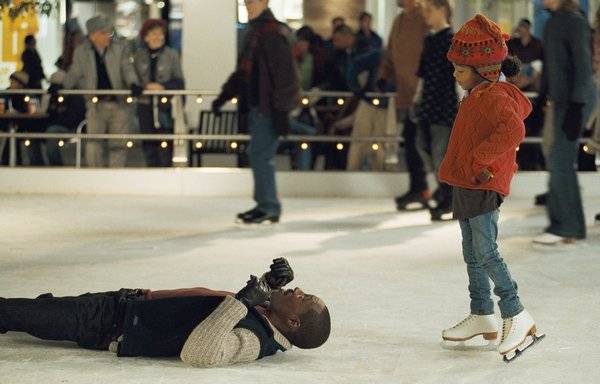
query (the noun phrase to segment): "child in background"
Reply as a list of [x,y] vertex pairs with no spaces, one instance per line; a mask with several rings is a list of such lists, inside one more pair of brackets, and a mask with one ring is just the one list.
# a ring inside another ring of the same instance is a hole
[[[445,155],[451,130],[458,108],[458,101],[456,89],[456,82],[453,75],[454,69],[453,65],[447,60],[446,55],[451,46],[454,34],[450,24],[452,9],[448,0],[426,0],[424,4],[424,15],[427,25],[432,28],[432,32],[425,38],[424,46],[418,71],[419,85],[415,98],[416,114],[418,122],[417,139],[417,148],[424,162],[430,157],[436,174]],[[438,181],[439,185],[433,196],[436,205],[430,206],[431,221],[439,221],[445,219],[445,215],[451,213],[452,199],[452,190],[449,185]]]
[[[496,340],[498,332],[491,295],[490,278],[495,284],[494,292],[500,299],[498,303],[503,321],[502,333],[498,351],[508,362],[543,336],[537,336],[536,324],[519,299],[516,282],[512,279],[507,267],[499,253],[497,244],[499,207],[510,191],[510,184],[516,169],[516,149],[524,138],[525,130],[523,121],[531,111],[531,103],[515,85],[500,81],[501,67],[510,72],[518,72],[518,65],[509,65],[513,58],[507,59],[508,52],[506,42],[508,38],[493,21],[481,15],[476,15],[457,32],[447,56],[455,68],[454,75],[458,83],[468,94],[461,103],[451,135],[449,145],[439,173],[440,180],[453,186],[453,215],[459,221],[462,234],[462,249],[469,279],[470,315],[453,327],[442,331],[443,340],[462,341],[481,335],[487,340]],[[517,73],[504,73],[509,78]]]

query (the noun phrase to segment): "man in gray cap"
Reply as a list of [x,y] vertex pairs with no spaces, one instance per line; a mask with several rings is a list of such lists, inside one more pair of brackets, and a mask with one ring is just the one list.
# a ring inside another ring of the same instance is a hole
[[[123,43],[113,40],[113,24],[106,16],[98,15],[88,20],[86,24],[88,35],[88,39],[77,47],[74,53],[73,62],[68,71],[63,82],[63,88],[95,89],[99,90],[128,89],[138,82],[133,66],[132,59],[129,49]],[[130,132],[133,110],[125,101],[124,97],[88,95],[87,100],[87,132],[91,134],[125,134]],[[100,167],[104,165],[104,156],[105,144],[101,141],[87,141],[85,158],[88,166],[93,167]],[[122,140],[109,140],[109,167],[123,167],[126,162],[126,142]]]

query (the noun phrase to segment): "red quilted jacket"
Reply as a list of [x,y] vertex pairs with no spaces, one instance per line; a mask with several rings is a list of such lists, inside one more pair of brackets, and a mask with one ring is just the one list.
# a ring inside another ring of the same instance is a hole
[[[506,197],[510,192],[510,184],[513,176],[517,169],[516,158],[516,149],[525,137],[524,119],[531,113],[531,103],[519,89],[510,83],[501,82],[492,84],[482,84],[475,88],[461,103],[453,128],[446,155],[439,170],[439,179],[450,185],[471,189],[493,190]],[[473,179],[486,168],[492,172],[494,176],[488,183],[476,184]]]

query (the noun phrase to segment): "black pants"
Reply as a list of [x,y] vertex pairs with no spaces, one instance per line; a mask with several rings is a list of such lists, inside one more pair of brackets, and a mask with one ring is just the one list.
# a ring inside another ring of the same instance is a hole
[[403,137],[404,141],[405,158],[410,180],[410,192],[421,192],[428,189],[428,185],[426,179],[425,165],[417,149],[417,133],[418,125],[416,124],[407,116],[404,121]]
[[25,332],[42,340],[71,341],[77,343],[80,347],[98,350],[107,350],[110,342],[122,333],[122,326],[126,304],[128,300],[141,299],[143,295],[140,290],[122,289],[114,292],[90,293],[75,297],[64,297],[56,298],[49,294],[41,296],[35,299],[8,299],[0,298],[0,328],[4,331]]
[[[173,141],[166,141],[168,145],[166,148],[161,147],[162,141],[152,140],[145,140],[142,145],[143,150],[145,157],[147,167],[172,167],[173,145]],[[138,104],[138,114],[140,129],[143,134],[173,134],[172,123],[169,116],[169,118],[165,117],[171,125],[170,129],[159,122],[160,129],[156,129],[155,126],[153,110],[152,105],[148,104]]]

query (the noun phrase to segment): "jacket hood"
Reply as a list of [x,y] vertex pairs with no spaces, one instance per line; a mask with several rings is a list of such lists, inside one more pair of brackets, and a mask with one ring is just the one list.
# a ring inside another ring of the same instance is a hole
[[482,94],[487,92],[497,98],[510,98],[516,103],[516,112],[523,120],[528,117],[532,110],[532,105],[530,101],[519,88],[512,84],[504,81],[488,84],[487,86],[477,90],[476,91]]

